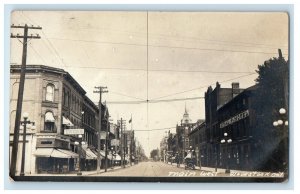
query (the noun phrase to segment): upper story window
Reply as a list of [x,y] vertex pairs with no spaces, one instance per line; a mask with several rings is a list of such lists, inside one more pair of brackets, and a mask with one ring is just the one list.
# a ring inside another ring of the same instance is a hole
[[46,88],[46,101],[50,101],[53,102],[54,100],[54,86],[52,84],[48,84]]
[[45,121],[44,130],[46,131],[53,132],[55,129],[55,119],[52,112],[48,111],[50,112],[46,112],[45,116],[45,120],[44,123]]

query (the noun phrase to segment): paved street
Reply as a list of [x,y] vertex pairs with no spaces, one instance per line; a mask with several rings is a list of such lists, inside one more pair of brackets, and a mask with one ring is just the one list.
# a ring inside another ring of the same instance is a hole
[[120,169],[105,173],[103,173],[99,176],[132,176],[153,177],[157,177],[178,176],[192,176],[190,177],[197,176],[201,176],[201,174],[206,173],[213,174],[210,172],[206,172],[198,170],[186,170],[181,166],[180,168],[176,167],[176,164],[171,165],[170,163],[168,164],[161,162],[142,162],[138,164],[133,166],[127,167],[124,169]]
[[169,163],[167,164],[163,162],[142,162],[132,166],[128,166],[125,168],[114,169],[114,170],[110,169],[110,171],[101,173],[102,174],[91,173],[86,176],[106,176],[141,177],[247,177],[251,176],[256,177],[283,177],[283,173],[260,172],[252,171],[245,171],[231,170],[230,174],[225,173],[225,169],[218,169],[216,173],[214,168],[201,167],[201,171],[197,166],[195,170],[187,169],[186,171],[183,164],[178,168],[174,162],[172,165]]

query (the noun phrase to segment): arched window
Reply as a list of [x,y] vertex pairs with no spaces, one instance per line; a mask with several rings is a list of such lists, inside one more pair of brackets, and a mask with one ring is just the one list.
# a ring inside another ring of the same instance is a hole
[[46,88],[46,101],[50,101],[53,102],[54,100],[54,86],[52,84],[48,84]]
[[54,132],[55,120],[52,112],[48,111],[47,113],[46,111],[45,117],[45,121],[44,130],[48,132]]

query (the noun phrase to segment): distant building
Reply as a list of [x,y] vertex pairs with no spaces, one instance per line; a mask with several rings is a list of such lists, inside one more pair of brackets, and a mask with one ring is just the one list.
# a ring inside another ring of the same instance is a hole
[[189,138],[188,134],[190,133],[191,129],[191,128],[194,124],[190,118],[186,108],[185,106],[185,111],[181,120],[181,121],[180,125],[177,125],[176,128],[177,143],[177,151],[180,155],[182,159],[186,156],[190,146]]
[[201,165],[201,158],[203,163],[204,165],[205,163],[205,157],[204,159],[206,147],[206,143],[204,140],[205,133],[205,129],[206,125],[205,124],[205,120],[198,120],[191,128],[191,130],[189,134],[189,139],[190,145],[195,152],[197,161],[197,165]]
[[135,152],[136,147],[135,142],[134,130],[125,130],[123,133],[124,139],[123,150],[124,148],[123,155],[124,153],[123,157],[126,161],[126,163],[133,162],[134,162],[136,155],[135,156],[136,150]]

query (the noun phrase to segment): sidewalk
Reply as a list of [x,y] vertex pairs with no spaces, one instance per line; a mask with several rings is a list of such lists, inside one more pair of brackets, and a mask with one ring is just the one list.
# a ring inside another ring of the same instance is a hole
[[[42,174],[31,174],[27,175],[26,173],[26,176],[83,176],[96,175],[100,175],[104,173],[106,173],[105,170],[106,169],[100,169],[100,171],[98,174],[97,170],[91,171],[82,171],[82,175],[77,175],[77,172],[64,174],[50,174],[52,173],[46,174],[48,173]],[[123,167],[119,166],[115,166],[112,168],[107,168],[107,172],[113,171],[120,170],[120,169],[124,169]],[[124,166],[126,167],[125,168],[131,167],[131,166],[132,165],[128,164]],[[134,166],[138,164],[132,164],[133,167]]]
[[[231,175],[242,176],[248,176],[252,174],[258,175],[263,174],[263,175],[274,174],[278,174],[273,172],[268,172],[252,171],[248,171],[238,170],[230,169],[230,173]],[[207,167],[201,166],[201,170],[199,166],[195,166],[195,169],[198,170],[209,172],[215,173],[218,174],[225,174],[226,169],[222,168],[217,168]],[[166,163],[175,167],[177,167],[177,165],[176,163],[172,163],[172,165],[170,162]],[[180,168],[185,168],[185,166],[184,164],[180,164]]]

